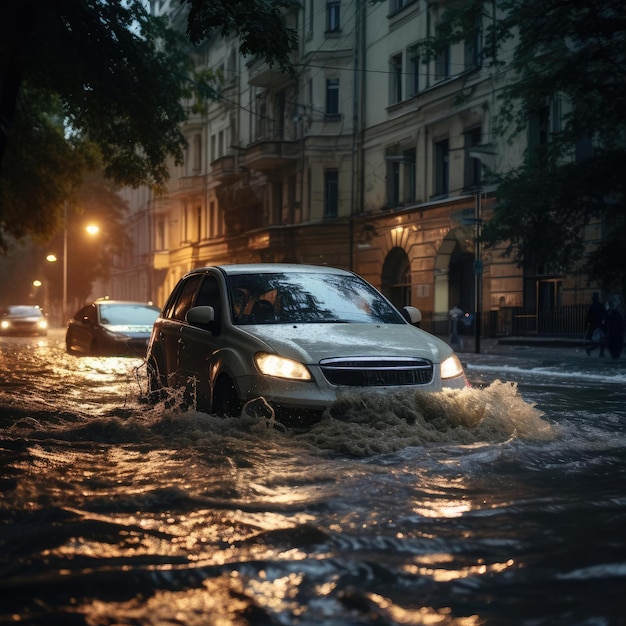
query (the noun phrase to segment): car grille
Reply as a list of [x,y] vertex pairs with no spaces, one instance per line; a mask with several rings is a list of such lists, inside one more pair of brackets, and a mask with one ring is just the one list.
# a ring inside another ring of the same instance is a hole
[[38,330],[37,322],[17,320],[13,320],[9,329],[12,330],[22,332],[33,332]]
[[379,386],[425,385],[433,380],[433,367],[432,362],[426,359],[414,358],[390,358],[362,357],[360,358],[341,358],[325,359],[319,362],[321,369],[328,382],[334,385],[367,387]]

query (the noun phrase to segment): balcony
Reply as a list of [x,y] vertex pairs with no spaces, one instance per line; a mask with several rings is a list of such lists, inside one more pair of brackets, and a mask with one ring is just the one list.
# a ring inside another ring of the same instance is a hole
[[178,178],[172,178],[167,184],[167,189],[170,195],[178,195],[180,194],[201,192],[204,187],[205,181],[205,177],[201,175],[196,176],[185,176]]
[[290,80],[294,80],[289,75],[279,70],[269,66],[263,59],[256,59],[249,62],[247,65],[249,73],[249,84],[267,89],[271,89]]
[[228,155],[219,158],[211,162],[211,172],[215,180],[221,184],[230,184],[239,179],[240,175],[236,157],[232,155]]
[[251,144],[247,149],[245,155],[245,164],[247,168],[263,171],[268,171],[278,169],[290,163],[294,163],[298,156],[299,142],[293,141],[275,141],[267,140]]

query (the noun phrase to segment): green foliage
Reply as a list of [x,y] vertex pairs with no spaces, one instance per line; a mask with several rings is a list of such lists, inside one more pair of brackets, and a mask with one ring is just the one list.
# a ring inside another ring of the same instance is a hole
[[[167,180],[171,163],[182,164],[185,144],[180,128],[188,115],[184,102],[192,98],[200,109],[205,99],[217,97],[217,77],[210,71],[195,72],[189,39],[166,20],[149,14],[141,0],[22,0],[3,5],[0,31],[0,248],[6,248],[7,241],[31,236],[45,241],[60,223],[65,200],[75,205],[78,189],[88,173],[101,169],[112,184],[130,186],[150,185],[159,189]],[[223,33],[235,32],[243,35],[243,51],[288,66],[288,51],[296,36],[286,28],[279,9],[290,4],[287,0],[276,2],[241,0],[220,2],[193,0],[188,30],[196,43],[220,27]]]
[[[571,3],[560,0],[474,0],[463,3],[452,3],[444,18],[449,24],[442,32],[448,42],[460,41],[474,35],[473,16],[480,15],[483,23],[484,64],[499,72],[506,71],[506,85],[500,92],[496,131],[511,140],[528,131],[530,113],[547,107],[560,118],[560,124],[551,123],[547,144],[528,148],[521,168],[495,177],[498,186],[494,219],[485,226],[484,237],[487,246],[509,241],[508,253],[514,255],[520,265],[549,265],[565,272],[583,267],[591,273],[617,275],[625,269],[609,251],[611,246],[602,246],[589,259],[585,258],[585,226],[596,220],[602,224],[610,240],[624,243],[622,227],[626,214],[624,187],[626,166],[626,6],[623,0],[577,0]],[[582,159],[575,149],[585,141],[594,149]],[[436,51],[438,39],[432,39],[425,48],[432,56]]]
[[289,54],[297,46],[297,35],[294,30],[286,28],[283,11],[300,6],[300,1],[293,0],[179,0],[189,6],[188,33],[191,42],[198,43],[216,33],[226,36],[233,34],[239,35],[241,40],[240,52],[245,55],[260,56],[269,64],[277,63],[283,71],[293,72]]
[[613,229],[608,238],[604,240],[596,250],[589,255],[589,273],[591,278],[596,281],[608,292],[617,292],[626,293],[626,256],[625,251],[626,227]]

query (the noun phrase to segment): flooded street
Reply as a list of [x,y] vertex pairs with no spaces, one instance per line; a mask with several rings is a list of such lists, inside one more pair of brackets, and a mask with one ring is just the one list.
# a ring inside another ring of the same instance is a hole
[[182,409],[176,396],[154,406],[144,403],[146,369],[140,359],[67,356],[62,331],[52,331],[47,339],[0,338],[0,624],[72,625],[325,625],[521,625],[608,626],[625,623],[626,595],[626,361],[614,363],[559,349],[538,351],[521,348],[462,355],[473,388],[429,397],[399,392],[380,398],[346,397],[331,417],[306,430],[285,429],[266,417],[261,401],[249,405],[241,419],[225,419]]

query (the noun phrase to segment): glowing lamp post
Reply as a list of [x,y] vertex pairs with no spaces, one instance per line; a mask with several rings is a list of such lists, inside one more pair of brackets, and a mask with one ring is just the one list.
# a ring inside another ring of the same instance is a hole
[[[67,205],[65,205],[64,212],[64,227],[63,250],[63,285],[62,308],[62,318],[61,323],[64,324],[67,319],[68,303],[68,230],[67,209]],[[90,224],[85,227],[85,230],[89,235],[94,236],[98,234],[101,228],[94,224]],[[55,262],[59,259],[54,254],[50,254],[45,258],[49,262]]]

